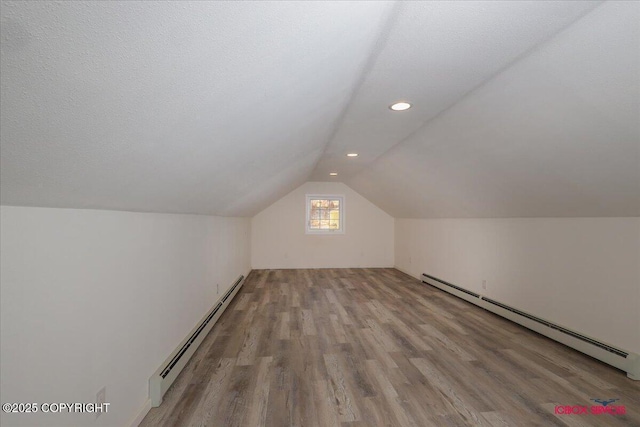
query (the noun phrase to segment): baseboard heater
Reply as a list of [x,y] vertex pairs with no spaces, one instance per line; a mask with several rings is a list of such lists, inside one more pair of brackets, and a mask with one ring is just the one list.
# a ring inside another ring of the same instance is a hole
[[494,313],[570,347],[626,372],[629,379],[640,380],[640,355],[613,346],[520,310],[450,283],[430,275],[422,273],[422,282],[428,284]]
[[149,393],[152,407],[158,407],[162,403],[163,397],[166,392],[197,349],[208,333],[242,286],[244,282],[244,276],[241,275],[224,295],[192,330],[171,354],[149,380]]

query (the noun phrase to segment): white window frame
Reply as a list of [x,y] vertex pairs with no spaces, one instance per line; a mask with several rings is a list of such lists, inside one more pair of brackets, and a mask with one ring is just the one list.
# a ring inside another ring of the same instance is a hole
[[[326,235],[345,234],[345,220],[346,216],[345,203],[345,195],[325,194],[306,194],[305,205],[306,215],[305,234],[320,235]],[[340,229],[322,229],[322,230],[310,228],[310,221],[311,201],[316,199],[328,199],[339,200],[339,206],[340,217],[339,221],[340,225]]]

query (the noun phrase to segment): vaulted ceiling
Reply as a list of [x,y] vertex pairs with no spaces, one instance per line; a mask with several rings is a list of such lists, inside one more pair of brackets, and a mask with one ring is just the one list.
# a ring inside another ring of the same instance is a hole
[[[111,209],[141,211],[251,216],[306,181],[343,181],[395,217],[640,216],[640,3],[582,1],[269,2],[1,2],[1,203],[11,205]],[[389,105],[398,100],[410,101],[412,108],[403,112],[390,111]]]

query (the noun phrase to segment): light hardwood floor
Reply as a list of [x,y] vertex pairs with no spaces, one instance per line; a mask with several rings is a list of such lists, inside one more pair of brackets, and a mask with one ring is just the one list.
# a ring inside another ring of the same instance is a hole
[[[319,270],[253,270],[242,289],[166,395],[162,405],[150,411],[141,426],[487,426],[640,426],[640,384],[626,378],[626,374],[423,283],[394,269],[327,269]],[[593,414],[555,415],[555,405],[597,406],[591,399],[614,399],[627,410],[625,415]]]

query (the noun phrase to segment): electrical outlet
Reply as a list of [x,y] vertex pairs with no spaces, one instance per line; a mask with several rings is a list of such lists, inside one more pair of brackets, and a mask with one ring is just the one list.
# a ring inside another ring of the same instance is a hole
[[482,283],[482,289],[485,290],[487,289],[487,285],[486,280],[483,280]]
[[[106,386],[105,386],[100,389],[96,395],[96,406],[104,407],[104,403],[106,402]],[[102,414],[102,410],[98,411],[98,409],[95,413],[96,418],[97,418]]]
[[217,283],[216,286],[216,293],[219,294],[219,283]]

